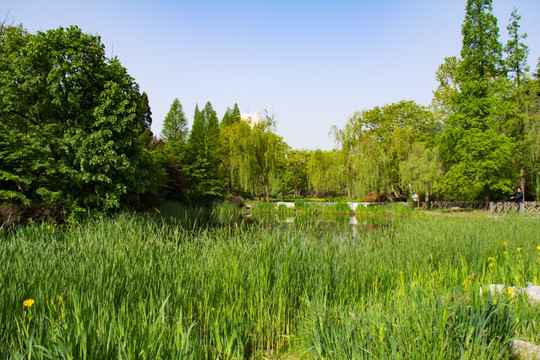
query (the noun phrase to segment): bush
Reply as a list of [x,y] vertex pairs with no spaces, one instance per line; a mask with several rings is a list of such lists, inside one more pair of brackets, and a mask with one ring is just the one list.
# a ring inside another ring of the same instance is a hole
[[64,214],[62,209],[50,206],[38,205],[33,206],[27,205],[19,205],[13,204],[11,205],[4,205],[0,206],[0,229],[5,228],[10,228],[14,226],[25,224],[33,221],[38,222],[64,222]]
[[365,202],[383,202],[387,201],[387,195],[383,193],[379,193],[369,192],[363,199],[362,201]]
[[243,200],[241,197],[232,195],[230,195],[226,197],[226,201],[233,206],[237,208],[241,208],[246,206],[245,205]]

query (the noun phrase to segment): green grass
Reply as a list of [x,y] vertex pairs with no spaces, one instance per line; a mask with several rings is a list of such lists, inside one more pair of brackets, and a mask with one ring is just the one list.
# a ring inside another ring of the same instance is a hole
[[[540,310],[521,297],[479,295],[479,288],[491,283],[524,286],[527,280],[539,286],[540,266],[540,219],[532,216],[509,215],[492,218],[483,212],[462,216],[433,215],[385,217],[383,223],[363,231],[351,232],[346,222],[322,218],[298,219],[291,225],[278,225],[261,221],[245,222],[231,227],[229,218],[212,227],[202,220],[205,214],[169,204],[161,210],[161,216],[123,213],[111,219],[96,219],[72,228],[37,223],[0,234],[0,254],[3,269],[0,275],[0,352],[6,358],[147,359],[285,358],[346,359],[378,358],[409,359],[509,358],[509,340],[516,337],[539,343]],[[27,298],[36,301],[30,308],[22,305]]]

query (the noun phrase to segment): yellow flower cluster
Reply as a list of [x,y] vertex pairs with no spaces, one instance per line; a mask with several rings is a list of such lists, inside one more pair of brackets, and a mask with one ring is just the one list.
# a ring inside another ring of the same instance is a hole
[[31,307],[34,303],[35,301],[32,299],[28,299],[24,301],[23,304],[24,307]]

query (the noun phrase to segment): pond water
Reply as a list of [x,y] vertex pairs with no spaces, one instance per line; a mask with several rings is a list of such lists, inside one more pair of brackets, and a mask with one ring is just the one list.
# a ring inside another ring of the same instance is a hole
[[247,213],[245,214],[224,214],[212,215],[208,220],[214,226],[227,226],[236,228],[250,226],[258,226],[272,228],[288,228],[297,229],[306,228],[317,229],[321,231],[332,231],[337,229],[353,234],[366,231],[377,231],[390,226],[393,220],[391,216],[365,216],[335,215],[295,215],[287,214]]

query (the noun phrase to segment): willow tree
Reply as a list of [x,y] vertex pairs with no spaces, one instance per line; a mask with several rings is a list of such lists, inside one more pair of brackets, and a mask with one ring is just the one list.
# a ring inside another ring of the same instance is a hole
[[343,156],[351,194],[359,196],[371,191],[386,192],[390,190],[397,196],[401,195],[401,184],[399,168],[400,163],[405,160],[412,143],[419,141],[431,142],[437,131],[437,125],[431,112],[412,101],[399,102],[355,113],[342,130],[334,128],[335,137]]
[[410,190],[419,193],[424,192],[425,196],[425,201],[428,202],[434,183],[442,178],[442,170],[440,157],[436,148],[427,148],[424,143],[419,142],[413,144],[411,149],[406,159],[400,163],[400,170],[402,185],[404,187],[410,187]]
[[302,190],[308,190],[308,179],[307,166],[312,153],[310,150],[295,150],[291,149],[287,151],[286,150],[282,175],[282,180],[286,189],[293,189],[293,198],[301,194]]
[[317,149],[311,155],[307,164],[307,173],[309,185],[311,190],[315,191],[317,196],[325,195],[331,193],[341,194],[341,193],[346,187],[346,178],[343,170],[341,154],[339,150],[335,149],[328,151]]
[[275,132],[275,123],[274,118],[267,113],[265,113],[262,120],[257,124],[251,125],[244,121],[241,121],[229,127],[228,135],[230,150],[230,157],[231,171],[238,171],[239,179],[239,185],[244,191],[259,194],[263,193],[267,201],[269,200],[271,186],[275,185],[279,176],[278,171],[288,145]]
[[238,154],[234,154],[237,149],[236,145],[240,139],[244,137],[242,130],[242,128],[247,124],[240,121],[240,111],[237,103],[232,109],[228,108],[227,109],[220,123],[221,141],[221,155],[223,170],[226,177],[226,184],[227,192],[230,193],[241,191],[241,190],[238,186],[239,182],[238,175],[238,166],[234,165],[230,162],[238,160]]

